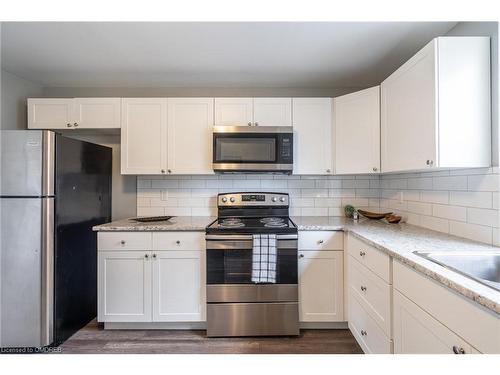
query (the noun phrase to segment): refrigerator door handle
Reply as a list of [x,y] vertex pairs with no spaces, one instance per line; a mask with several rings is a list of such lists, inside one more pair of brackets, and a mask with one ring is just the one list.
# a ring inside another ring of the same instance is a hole
[[43,131],[42,136],[42,196],[54,196],[55,190],[54,186],[55,184],[55,133],[52,131]]
[[54,198],[44,198],[42,201],[42,235],[41,258],[42,267],[41,278],[41,342],[43,346],[50,345],[54,340]]

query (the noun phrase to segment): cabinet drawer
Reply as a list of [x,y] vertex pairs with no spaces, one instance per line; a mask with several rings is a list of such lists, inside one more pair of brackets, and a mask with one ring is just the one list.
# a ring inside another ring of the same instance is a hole
[[348,240],[348,251],[350,255],[385,281],[390,284],[392,283],[391,261],[388,255],[368,244],[356,238],[350,234]]
[[343,250],[343,232],[339,231],[300,231],[298,237],[298,246],[299,250]]
[[388,337],[391,337],[391,300],[392,286],[384,281],[358,262],[358,261],[349,255],[348,264],[348,290],[349,296],[355,295],[358,297],[358,301],[376,322]]
[[500,320],[498,315],[437,282],[399,262],[394,261],[394,288],[437,320],[468,342],[479,351],[483,353],[494,354],[500,353]]
[[183,232],[163,232],[153,233],[153,250],[201,250],[205,248],[205,232],[191,232],[185,231]]
[[148,251],[151,250],[151,233],[147,232],[98,232],[98,250],[102,251],[103,250],[107,251],[114,250],[120,251],[127,250],[144,250]]
[[382,354],[388,354],[392,353],[392,341],[386,336],[382,330],[376,323],[374,319],[363,309],[356,296],[351,295],[349,299],[349,327],[351,331],[364,351],[365,353]]

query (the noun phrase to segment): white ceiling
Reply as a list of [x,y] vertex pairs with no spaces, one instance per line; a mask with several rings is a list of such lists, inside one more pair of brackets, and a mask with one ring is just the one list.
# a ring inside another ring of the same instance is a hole
[[444,34],[454,26],[455,22],[356,23],[352,22],[312,23],[61,23],[52,22],[31,23],[2,23],[2,69],[47,87],[285,87],[329,88],[334,87],[365,87],[379,83],[433,37]]

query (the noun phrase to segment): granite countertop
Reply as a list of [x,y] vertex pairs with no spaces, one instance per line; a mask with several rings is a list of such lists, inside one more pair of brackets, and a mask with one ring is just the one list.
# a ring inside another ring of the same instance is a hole
[[500,248],[412,225],[408,224],[389,224],[383,221],[368,220],[363,218],[356,222],[350,219],[339,217],[293,217],[292,220],[296,223],[300,230],[341,230],[349,232],[356,237],[382,251],[419,272],[424,274],[464,296],[500,315],[500,292],[462,275],[414,254],[413,251],[427,252],[464,251],[478,252],[483,251],[492,251],[500,253]]
[[159,221],[144,223],[138,222],[130,218],[111,222],[93,227],[93,231],[204,231],[206,227],[216,219],[216,217],[176,216],[167,221]]
[[[500,292],[418,256],[412,253],[414,251],[427,252],[464,250],[469,251],[491,251],[500,252],[500,248],[476,242],[408,224],[389,224],[382,221],[375,221],[362,218],[357,222],[341,217],[291,217],[298,227],[299,231],[332,230],[346,231],[391,256],[395,259],[426,275],[440,283],[500,315]],[[128,219],[121,220],[93,227],[93,231],[204,231],[206,226],[216,219],[215,217],[182,217],[175,217],[168,221],[161,222],[141,223]]]

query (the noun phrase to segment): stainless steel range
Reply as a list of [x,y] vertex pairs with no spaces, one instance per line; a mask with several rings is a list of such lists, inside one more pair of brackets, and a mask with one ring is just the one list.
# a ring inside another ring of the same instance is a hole
[[[264,336],[299,335],[298,308],[298,281],[297,226],[289,219],[289,195],[280,193],[231,193],[218,195],[218,219],[206,228],[207,302],[207,333],[208,337],[227,336]],[[255,271],[255,261],[254,238],[270,237],[276,242],[275,251],[276,258],[272,282],[256,282],[252,274],[253,266]]]

